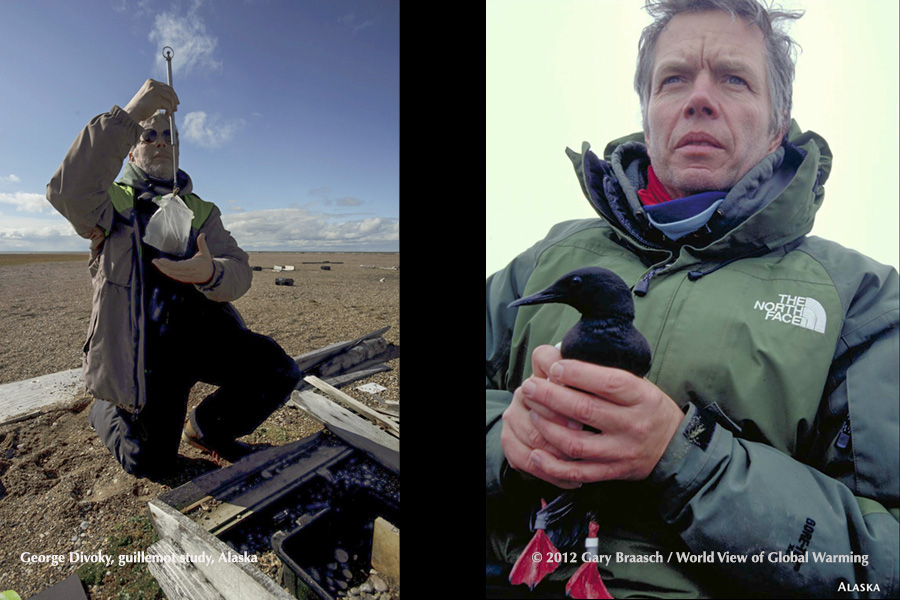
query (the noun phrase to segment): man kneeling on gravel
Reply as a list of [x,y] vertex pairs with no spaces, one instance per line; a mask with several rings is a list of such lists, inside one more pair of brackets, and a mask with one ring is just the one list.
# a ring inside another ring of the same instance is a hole
[[[71,222],[78,235],[91,239],[90,271],[93,278],[93,307],[84,356],[84,376],[87,389],[96,399],[90,412],[90,423],[127,472],[155,479],[173,470],[180,440],[233,462],[251,448],[234,440],[253,431],[285,400],[301,378],[296,364],[273,339],[248,331],[231,302],[249,290],[252,277],[247,255],[223,227],[219,208],[193,194],[192,179],[182,170],[177,170],[177,194],[193,213],[185,218],[181,251],[174,251],[169,244],[150,245],[146,236],[151,217],[167,203],[160,198],[172,192],[176,158],[167,114],[176,112],[179,101],[171,86],[149,79],[123,109],[117,106],[93,119],[78,136],[47,187],[47,200]],[[221,386],[198,405],[185,424],[189,391],[199,381]],[[114,180],[127,156],[120,180]]]

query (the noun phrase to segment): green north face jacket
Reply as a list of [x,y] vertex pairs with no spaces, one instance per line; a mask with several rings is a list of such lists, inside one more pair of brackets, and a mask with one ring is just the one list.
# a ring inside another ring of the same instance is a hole
[[[585,195],[602,218],[561,223],[486,282],[486,436],[487,562],[510,567],[531,537],[529,518],[544,497],[549,502],[560,490],[511,470],[501,448],[502,415],[522,381],[531,374],[531,353],[540,344],[556,344],[580,317],[573,308],[558,304],[506,308],[509,301],[541,290],[573,268],[597,264],[618,273],[635,291],[636,326],[650,343],[654,361],[647,377],[685,410],[685,419],[647,481],[586,484],[577,494],[580,509],[596,509],[600,519],[599,552],[613,558],[598,568],[614,597],[896,597],[900,593],[898,445],[898,321],[900,306],[897,271],[837,244],[809,235],[831,166],[831,155],[825,140],[792,124],[787,141],[750,171],[731,190],[705,227],[673,243],[649,224],[635,192],[645,186],[648,160],[641,133],[609,143],[601,161],[585,142],[581,154],[568,150]],[[587,520],[573,517],[548,530],[560,550],[582,553]],[[563,565],[548,578],[565,581],[581,562]],[[625,557],[660,557],[661,562],[627,562]],[[788,562],[780,556],[804,555],[806,562]]]

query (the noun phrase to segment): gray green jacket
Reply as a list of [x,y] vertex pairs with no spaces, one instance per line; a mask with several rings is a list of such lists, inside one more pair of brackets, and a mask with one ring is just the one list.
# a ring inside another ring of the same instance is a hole
[[[527,527],[530,513],[560,490],[510,470],[500,445],[501,417],[518,385],[531,374],[530,354],[539,344],[556,344],[580,316],[573,308],[558,303],[507,309],[508,302],[540,290],[571,269],[595,264],[615,271],[635,290],[636,326],[650,342],[654,361],[647,377],[685,409],[685,420],[647,481],[586,484],[578,494],[581,509],[597,509],[600,520],[599,553],[651,556],[660,551],[664,562],[613,562],[599,569],[614,597],[896,597],[900,594],[898,446],[898,272],[838,244],[808,235],[832,164],[826,141],[811,132],[802,133],[794,121],[787,140],[734,186],[707,225],[675,244],[649,226],[635,191],[646,185],[647,154],[640,133],[608,144],[603,162],[585,144],[581,154],[568,150],[585,195],[603,219],[563,222],[486,282],[486,482],[488,517],[488,560],[511,565],[532,534]],[[556,531],[559,550],[584,551],[575,520]],[[806,553],[807,563],[778,562],[779,554]],[[549,577],[565,580],[577,565],[565,565]],[[867,562],[822,562],[828,556]]]
[[[92,239],[90,270],[93,281],[93,304],[83,363],[86,388],[97,398],[110,401],[132,413],[140,412],[146,402],[144,340],[142,233],[135,208],[134,170],[125,169],[122,180],[114,182],[128,153],[142,132],[142,127],[117,105],[111,111],[95,117],[78,136],[47,187],[47,199],[69,221],[80,236]],[[196,287],[210,301],[229,302],[241,297],[250,287],[252,276],[247,255],[223,226],[219,208],[191,193],[182,193],[183,200],[194,212],[187,258],[196,253],[196,237],[205,232],[207,244],[214,257],[214,274],[209,283]],[[228,308],[239,318],[236,309]]]

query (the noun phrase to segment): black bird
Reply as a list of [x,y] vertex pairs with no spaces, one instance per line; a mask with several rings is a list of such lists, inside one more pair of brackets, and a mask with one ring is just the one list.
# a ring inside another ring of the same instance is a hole
[[563,276],[545,290],[511,302],[508,307],[546,303],[562,303],[570,305],[581,313],[582,318],[563,338],[560,349],[563,357],[626,370],[640,377],[646,375],[651,366],[651,353],[649,344],[642,334],[633,326],[634,304],[630,288],[618,275],[606,269],[598,267],[588,267],[575,270]]
[[[642,334],[633,327],[634,305],[631,290],[621,278],[609,270],[598,267],[586,267],[569,272],[545,290],[509,303],[508,307],[548,303],[562,303],[570,305],[581,313],[581,320],[563,336],[560,348],[563,357],[626,370],[640,377],[646,375],[651,366],[651,353],[649,344]],[[573,514],[581,515],[585,499],[578,489],[563,492],[540,512],[548,517],[542,528],[549,530],[553,526],[553,536],[563,548],[569,548],[572,537],[584,531],[561,518],[576,509]],[[523,565],[531,564],[529,560],[540,539],[541,528],[522,554],[510,573],[510,583],[526,583],[533,588],[546,573],[525,572]],[[583,569],[579,569],[566,587],[584,591]],[[599,575],[595,571],[596,579],[603,591],[599,595],[578,594],[573,597],[611,598]],[[589,537],[596,537],[596,531],[589,529]],[[588,432],[602,433],[587,425]]]

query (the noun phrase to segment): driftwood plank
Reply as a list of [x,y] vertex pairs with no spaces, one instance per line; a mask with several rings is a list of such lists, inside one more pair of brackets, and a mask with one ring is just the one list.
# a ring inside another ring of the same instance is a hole
[[304,380],[336,399],[346,406],[386,427],[388,431],[399,437],[400,433],[399,425],[394,423],[378,414],[378,413],[343,392],[314,376],[306,376]]
[[[368,340],[364,340],[343,352],[317,365],[318,375],[325,377],[347,372],[356,366],[384,354],[387,348],[387,343],[382,336]],[[378,358],[378,362],[382,362],[386,359]]]
[[[147,563],[147,567],[169,600],[224,600],[224,598],[206,578],[202,573],[189,562],[175,564],[168,562],[156,562],[152,560]],[[148,548],[146,552],[147,556],[177,556],[185,554],[181,549],[167,540],[160,540]]]
[[367,452],[382,464],[399,474],[399,440],[362,418],[324,397],[310,391],[304,392],[293,392],[290,402],[302,409],[327,426],[330,431],[354,446]]
[[191,566],[201,572],[206,581],[210,583],[219,596],[203,596],[196,600],[221,597],[230,600],[235,600],[251,598],[262,600],[294,600],[294,598],[263,573],[251,562],[232,561],[238,554],[223,542],[200,527],[190,519],[164,503],[155,498],[148,503],[152,521],[161,539],[166,540],[177,549],[177,555],[184,556],[207,555],[211,560],[194,562]]
[[399,413],[397,412],[392,413],[389,408],[374,408],[372,409],[384,416],[386,418],[395,421],[399,424]]
[[399,529],[381,517],[377,517],[374,523],[373,540],[371,563],[372,567],[396,584],[400,583],[400,558],[399,541],[400,534]]
[[300,368],[301,372],[307,371],[322,362],[344,350],[353,346],[365,340],[381,336],[385,332],[390,329],[390,325],[381,329],[352,340],[336,343],[294,358]]
[[82,369],[78,368],[37,377],[17,382],[8,383],[0,385],[0,424],[5,423],[15,417],[28,413],[32,413],[43,407],[56,402],[67,402],[72,400],[84,390],[82,374]]
[[[340,387],[368,377],[378,373],[391,370],[391,367],[383,363],[363,370],[353,370],[342,375],[324,378],[323,380],[335,387]],[[302,380],[298,384],[295,390],[302,391],[312,388],[314,386]]]

